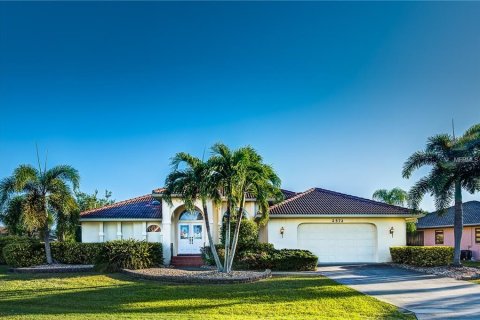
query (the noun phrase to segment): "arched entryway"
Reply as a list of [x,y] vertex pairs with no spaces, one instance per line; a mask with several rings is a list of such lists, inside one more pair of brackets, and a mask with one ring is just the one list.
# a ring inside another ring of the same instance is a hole
[[177,239],[178,249],[177,251],[179,255],[196,255],[201,253],[201,249],[205,243],[205,234],[203,216],[199,211],[187,211],[185,210],[179,214],[178,219],[177,228]]

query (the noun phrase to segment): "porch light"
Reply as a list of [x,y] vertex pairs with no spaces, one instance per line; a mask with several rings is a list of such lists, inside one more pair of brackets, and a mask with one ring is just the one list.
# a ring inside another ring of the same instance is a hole
[[280,228],[280,233],[283,239],[284,232],[285,230],[283,226]]
[[389,232],[391,235],[393,239],[394,231],[395,231],[393,226],[392,226],[389,231]]

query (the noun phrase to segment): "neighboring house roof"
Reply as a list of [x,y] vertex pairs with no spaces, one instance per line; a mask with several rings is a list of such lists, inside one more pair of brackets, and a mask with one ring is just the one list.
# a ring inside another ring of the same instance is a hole
[[289,198],[282,202],[271,207],[270,212],[270,216],[281,215],[329,215],[333,214],[340,215],[353,215],[357,214],[366,215],[411,215],[410,211],[405,208],[391,205],[367,199],[318,188],[312,188],[302,193],[298,193],[294,196]]
[[162,219],[162,206],[160,201],[158,201],[151,194],[119,202],[103,207],[82,212],[80,215],[80,220],[111,219]]
[[285,200],[290,198],[298,194],[295,192],[283,189],[280,189],[284,196]]
[[[454,223],[454,213],[455,209],[453,205],[442,215],[437,214],[437,211],[429,213],[423,217],[418,219],[417,226],[418,229],[424,228],[445,227],[453,227]],[[464,203],[463,204],[463,225],[480,225],[480,201],[469,201]]]

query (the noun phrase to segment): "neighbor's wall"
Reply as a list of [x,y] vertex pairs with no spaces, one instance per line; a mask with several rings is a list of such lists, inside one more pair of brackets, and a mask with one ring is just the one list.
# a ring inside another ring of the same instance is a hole
[[[377,230],[377,262],[390,262],[391,258],[389,248],[392,246],[401,246],[406,245],[406,223],[405,218],[358,218],[338,217],[343,219],[343,224],[352,223],[369,223],[375,225]],[[277,218],[270,216],[267,229],[267,241],[273,244],[278,249],[286,248],[293,249],[298,248],[298,233],[297,235],[298,226],[303,223],[318,223],[333,224],[332,219],[335,219],[336,217],[322,218]],[[282,239],[280,232],[280,227],[284,227],[284,235]],[[393,238],[390,232],[390,227],[394,227],[394,233]]]
[[[424,246],[454,246],[454,232],[453,228],[449,227],[447,228],[421,229],[418,230],[424,230]],[[469,227],[464,227],[463,232],[461,244],[461,250],[472,250],[473,258],[476,260],[480,260],[480,244],[475,242],[475,228],[480,228],[480,226],[472,226],[474,227],[467,226]],[[444,230],[444,244],[435,245],[435,230]]]

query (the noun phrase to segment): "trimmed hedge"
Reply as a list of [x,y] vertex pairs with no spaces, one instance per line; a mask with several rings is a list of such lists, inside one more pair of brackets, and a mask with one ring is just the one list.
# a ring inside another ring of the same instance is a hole
[[29,242],[34,241],[34,240],[27,237],[23,237],[11,235],[12,236],[0,236],[0,265],[2,264],[6,264],[6,262],[4,258],[3,257],[3,248],[7,245],[11,243],[25,242]]
[[51,245],[52,254],[55,260],[61,263],[68,264],[94,264],[101,250],[103,243],[91,243],[69,242],[52,242]]
[[40,265],[46,262],[44,247],[40,242],[28,241],[22,241],[18,242],[10,243],[3,248],[2,253],[5,260],[7,264],[13,267],[27,267],[35,265]]
[[[262,270],[269,269],[279,271],[311,271],[316,270],[318,259],[316,256],[309,251],[305,250],[291,249],[284,249],[278,250],[274,248],[272,244],[266,243],[261,243],[242,251],[237,251],[234,261],[233,266],[234,269],[252,270]],[[205,247],[202,251],[202,257],[206,264],[213,265],[215,264],[211,253],[210,247]],[[224,256],[224,249],[221,245],[217,245],[217,251],[222,261]]]
[[401,246],[397,247],[391,247],[390,251],[393,263],[405,264],[414,266],[425,267],[442,266],[451,264],[453,260],[454,248],[445,246]]
[[132,270],[148,268],[162,264],[163,260],[162,247],[160,243],[151,243],[143,241],[127,240],[117,240],[104,243],[101,247],[100,251],[95,262],[96,269],[100,271],[115,272],[125,269],[134,269]]

